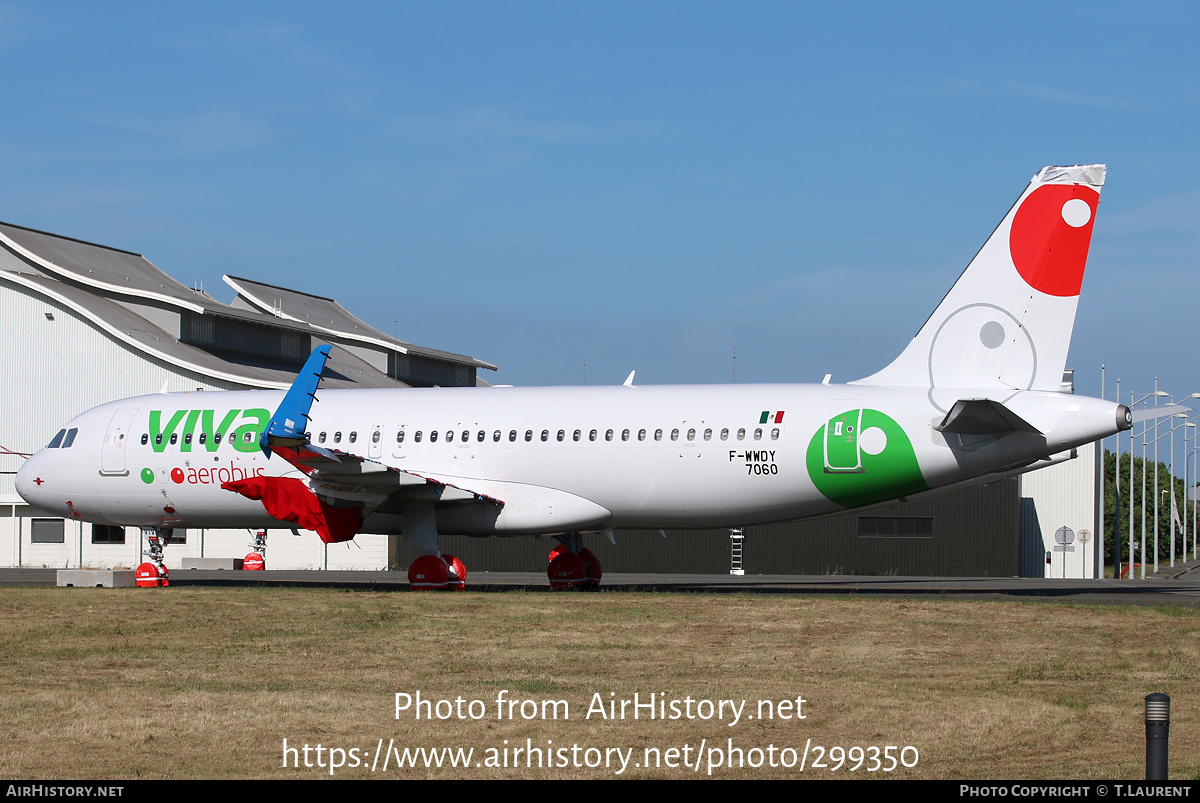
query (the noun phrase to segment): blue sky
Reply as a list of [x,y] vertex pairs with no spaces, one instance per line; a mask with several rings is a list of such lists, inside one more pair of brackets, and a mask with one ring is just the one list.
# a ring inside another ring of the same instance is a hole
[[738,382],[848,380],[873,372],[899,353],[1035,171],[1044,165],[1104,162],[1110,165],[1071,353],[1081,392],[1099,393],[1100,363],[1108,363],[1108,386],[1148,393],[1155,378],[1177,396],[1200,390],[1192,347],[1199,247],[1200,195],[1191,172],[1200,129],[1200,12],[1187,3],[1018,3],[1007,9],[964,3],[309,3],[28,3],[0,1],[0,67],[6,77],[0,137],[0,220],[135,250],[180,280],[231,300],[220,275],[230,273],[333,297],[368,322],[411,342],[472,354],[502,367],[492,381],[522,384],[617,383],[635,368],[640,383],[725,382]]

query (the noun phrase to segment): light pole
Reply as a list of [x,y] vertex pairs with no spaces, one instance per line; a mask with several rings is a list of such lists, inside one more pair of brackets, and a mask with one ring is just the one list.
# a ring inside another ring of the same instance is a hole
[[[1131,427],[1130,432],[1131,443],[1130,448],[1129,519],[1129,579],[1134,579],[1133,572],[1136,528],[1135,523],[1134,491],[1135,473],[1135,452],[1136,446],[1135,433]],[[1146,448],[1145,444],[1146,434],[1149,429],[1149,421],[1144,419],[1142,436],[1143,442],[1143,476],[1142,499],[1142,544],[1143,552],[1141,553],[1142,579],[1144,579],[1145,514],[1145,480],[1146,476],[1145,457]],[[1134,392],[1131,392],[1131,410],[1151,397],[1169,397],[1168,393],[1157,390],[1134,401]]]
[[[1197,437],[1197,428],[1196,423],[1190,422],[1186,425],[1192,429],[1191,433],[1185,432],[1184,439],[1184,508],[1182,517],[1183,523],[1183,557],[1186,561],[1188,533],[1188,512],[1187,508],[1191,490],[1189,483],[1189,464],[1196,450],[1195,442],[1190,453],[1188,449],[1189,436],[1194,443]],[[1195,527],[1193,521],[1192,534],[1195,541]],[[1193,519],[1195,515],[1195,504],[1193,500]],[[1195,483],[1194,472],[1191,477],[1191,482]]]
[[[1176,535],[1175,518],[1178,512],[1175,495],[1174,456],[1174,438],[1171,437],[1171,466],[1170,479],[1171,512],[1170,567],[1174,567],[1175,563],[1176,543]],[[1184,441],[1186,450],[1186,439],[1187,435],[1186,428],[1196,428],[1196,424],[1192,422],[1181,423],[1172,429],[1171,433],[1180,428],[1185,429]],[[1187,418],[1187,413],[1179,413],[1177,417]],[[1186,460],[1184,476],[1186,486]],[[1184,535],[1184,542],[1186,546],[1186,529]],[[1187,526],[1181,522],[1184,527]]]
[[[1154,492],[1155,496],[1154,547],[1154,570],[1157,574],[1159,567],[1159,555],[1158,548],[1159,532],[1160,498],[1158,479],[1158,462],[1157,457],[1158,441],[1169,436],[1176,430],[1183,426],[1183,422],[1177,422],[1175,426],[1162,434],[1158,434],[1158,425],[1161,419],[1157,419],[1154,428],[1156,436],[1153,440],[1155,456],[1155,485]],[[1188,417],[1186,413],[1177,413],[1168,417],[1185,419]],[[1145,531],[1143,523],[1143,551],[1145,547]],[[1142,574],[1143,578],[1145,573],[1144,550]],[[1143,448],[1145,460],[1145,442]],[[1144,508],[1143,510],[1143,522],[1144,520]],[[1143,508],[1145,500],[1143,497]]]
[[[1116,443],[1114,454],[1115,467],[1114,472],[1114,517],[1112,538],[1114,546],[1114,579],[1119,579],[1120,571],[1120,531],[1119,520],[1121,512],[1120,477],[1120,464],[1121,434],[1119,430],[1115,435]],[[1101,527],[1097,539],[1098,543],[1096,553],[1099,557],[1099,565],[1094,572],[1100,579],[1104,579],[1104,551],[1103,536],[1108,527]],[[1105,519],[1106,507],[1102,480],[1099,492],[1101,499],[1101,521]],[[1119,376],[1116,383],[1116,399],[1119,405],[1121,398]],[[1103,449],[1101,449],[1101,464],[1103,467]]]
[[[1155,485],[1156,499],[1155,522],[1155,573],[1159,572],[1159,557],[1158,553],[1159,535],[1158,531],[1160,494],[1158,492],[1158,476],[1157,437],[1155,443]],[[1174,439],[1171,438],[1171,462],[1170,468],[1171,484],[1171,498],[1174,502]],[[1174,563],[1175,533],[1174,520],[1172,517],[1170,542],[1171,554],[1171,567]],[[1176,430],[1182,427],[1182,423],[1178,422],[1165,435],[1170,435]],[[1200,399],[1200,393],[1193,393],[1184,398],[1193,399]],[[1175,418],[1187,419],[1186,413],[1178,413],[1171,416]],[[1156,420],[1155,432],[1157,433],[1157,424]],[[1174,404],[1173,398],[1170,404]]]

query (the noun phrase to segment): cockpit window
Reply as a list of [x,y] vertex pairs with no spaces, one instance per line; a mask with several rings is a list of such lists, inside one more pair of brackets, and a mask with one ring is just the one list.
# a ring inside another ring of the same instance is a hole
[[78,431],[77,428],[71,428],[66,432],[66,436],[62,444],[62,448],[69,448],[73,443]]
[[58,432],[47,446],[46,448],[59,448],[66,433],[65,429]]

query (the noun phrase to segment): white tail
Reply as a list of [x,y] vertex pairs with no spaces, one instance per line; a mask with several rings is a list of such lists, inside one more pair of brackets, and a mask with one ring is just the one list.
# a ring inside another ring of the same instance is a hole
[[958,394],[934,392],[941,389],[1059,390],[1062,378],[1099,197],[1107,169],[1102,165],[1042,168],[906,349],[886,368],[853,384],[929,387],[935,403],[958,398]]

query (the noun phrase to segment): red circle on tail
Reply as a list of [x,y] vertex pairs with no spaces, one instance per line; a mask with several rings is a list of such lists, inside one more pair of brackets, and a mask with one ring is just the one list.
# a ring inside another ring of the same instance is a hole
[[[1094,189],[1084,185],[1047,184],[1037,189],[1024,200],[1015,214],[1010,231],[1010,252],[1016,269],[1029,285],[1045,294],[1066,297],[1079,295],[1099,196]],[[1088,213],[1084,214],[1081,202],[1086,205]]]

